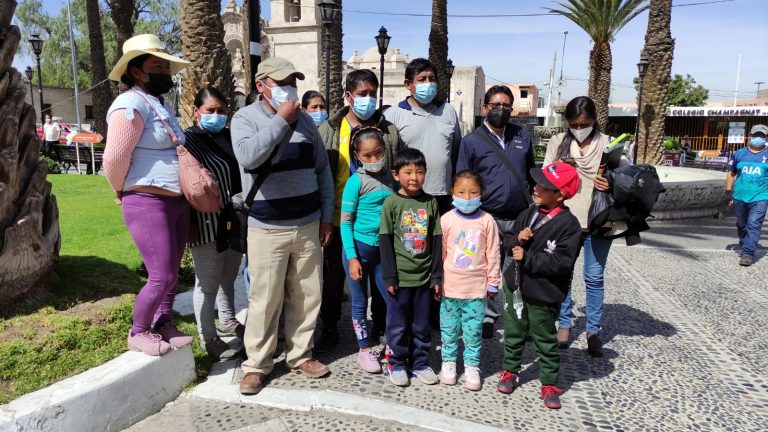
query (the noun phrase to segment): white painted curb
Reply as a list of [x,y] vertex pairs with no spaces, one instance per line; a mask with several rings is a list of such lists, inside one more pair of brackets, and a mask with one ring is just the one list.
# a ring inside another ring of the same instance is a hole
[[0,431],[28,432],[93,431],[119,431],[157,412],[167,403],[175,399],[181,392],[183,388],[195,379],[195,369],[191,346],[169,352],[161,357],[154,357],[135,352],[127,352],[106,363],[0,406]]
[[313,390],[305,389],[297,390],[278,388],[267,386],[258,394],[253,396],[244,396],[239,393],[238,385],[232,383],[234,361],[214,364],[207,381],[196,386],[189,394],[190,396],[234,403],[252,403],[274,408],[299,411],[321,410],[359,416],[371,417],[382,420],[396,422],[410,426],[414,426],[430,430],[450,432],[498,432],[503,430],[497,428],[389,401],[363,397],[330,390]]

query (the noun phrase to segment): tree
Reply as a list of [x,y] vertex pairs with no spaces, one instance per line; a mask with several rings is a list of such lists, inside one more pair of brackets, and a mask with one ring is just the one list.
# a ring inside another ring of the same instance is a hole
[[[330,27],[330,76],[329,101],[327,101],[327,109],[330,114],[334,113],[343,107],[343,97],[344,91],[342,82],[343,48],[342,4],[342,0],[335,0],[338,6],[337,18]],[[321,77],[320,84],[321,92],[325,95],[325,70],[327,62],[326,55],[326,33],[328,30],[323,25],[321,34],[322,38],[320,67]]]
[[603,130],[607,127],[608,119],[608,105],[610,97],[612,62],[612,54],[610,44],[622,28],[638,15],[648,9],[647,0],[566,0],[557,2],[563,9],[547,8],[550,12],[564,16],[580,27],[591,37],[593,44],[589,60],[589,85],[588,94],[594,101],[597,107],[598,123]]
[[[52,184],[46,180],[47,163],[38,159],[41,143],[35,132],[36,114],[32,106],[25,102],[25,96],[28,90],[21,73],[11,67],[14,55],[1,55],[0,60],[0,111],[3,121],[3,132],[0,136],[0,235],[0,304],[4,304],[31,291],[48,285],[59,255],[60,239],[58,210],[55,196],[51,194]],[[17,4],[13,1],[1,3],[0,13],[0,52],[13,54],[17,49],[22,36],[19,28],[10,24]]]
[[86,0],[86,7],[88,31],[92,69],[92,81],[97,83],[93,91],[93,103],[94,121],[91,129],[102,133],[106,133],[106,117],[108,109],[112,101],[112,93],[110,84],[107,80],[107,73],[101,22],[101,11],[99,5],[98,0]]
[[134,35],[134,16],[136,9],[134,0],[106,0],[109,6],[111,18],[116,27],[116,33],[117,55],[118,59],[123,53],[123,43]]
[[182,102],[180,106],[182,122],[188,126],[193,124],[193,115],[194,99],[197,92],[208,84],[218,88],[227,98],[230,105],[230,112],[234,112],[235,107],[234,92],[234,84],[231,59],[224,42],[224,29],[220,14],[221,6],[220,0],[181,0],[182,19],[181,30],[182,51],[186,60],[190,61],[183,80]]
[[671,14],[672,0],[651,0],[650,9],[644,47],[640,56],[649,62],[643,85],[644,90],[643,99],[643,105],[639,107],[641,113],[637,139],[638,151],[638,162],[649,163],[658,163],[662,158],[667,107],[671,94],[670,78],[674,49],[674,40],[671,36]]
[[447,100],[450,84],[449,79],[446,73],[448,54],[448,37],[447,14],[447,0],[432,0],[432,16],[429,37],[429,60],[436,68],[435,72],[438,83],[438,92],[436,96],[436,101],[443,101]]
[[688,74],[684,77],[676,73],[669,85],[668,102],[668,106],[703,106],[707,100],[709,95],[709,90],[697,84],[694,78]]

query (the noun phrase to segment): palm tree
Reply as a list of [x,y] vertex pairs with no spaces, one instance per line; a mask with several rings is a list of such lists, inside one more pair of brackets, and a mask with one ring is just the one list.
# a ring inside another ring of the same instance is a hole
[[221,4],[220,0],[181,0],[181,31],[182,51],[186,60],[191,62],[186,69],[183,81],[182,99],[179,108],[183,124],[190,126],[193,122],[194,99],[197,92],[208,84],[220,90],[227,98],[230,104],[230,113],[234,112],[235,107],[234,94],[234,82],[230,55],[224,43],[224,30],[220,14]]
[[645,163],[658,163],[662,156],[665,120],[668,103],[668,95],[675,42],[671,35],[670,27],[672,0],[651,0],[645,43],[641,57],[647,60],[649,64],[644,80],[643,106],[639,107],[641,114],[637,140],[639,161]]
[[133,36],[134,30],[135,1],[133,0],[110,0],[112,1],[107,1],[112,19],[116,25],[117,33],[117,57],[119,58],[123,53],[122,49],[124,42]]
[[[8,304],[9,300],[19,298],[34,289],[43,288],[52,281],[53,269],[58,259],[60,246],[59,215],[55,196],[51,194],[52,185],[47,180],[47,163],[38,159],[41,143],[35,132],[36,114],[34,108],[24,100],[28,90],[20,73],[12,67],[14,55],[1,55],[0,60],[0,77],[3,77],[0,92],[0,110],[3,114],[3,132],[0,136],[0,231],[0,304]],[[3,3],[0,22],[0,34],[7,36],[0,38],[0,53],[17,53],[20,32],[16,26],[10,23],[16,9],[16,1]]]
[[[330,28],[330,82],[329,101],[327,101],[327,109],[329,113],[333,113],[339,110],[343,107],[343,95],[344,91],[342,81],[343,47],[342,4],[342,0],[335,0],[338,6],[337,17]],[[320,83],[321,93],[325,94],[326,46],[325,47],[326,39],[325,34],[327,30],[323,25],[321,33],[322,40],[321,49],[320,73],[321,77]]]
[[107,80],[107,73],[103,38],[101,24],[101,13],[98,0],[86,0],[85,2],[90,46],[91,62],[92,83],[97,84],[93,91],[93,105],[94,121],[91,129],[103,133],[106,133],[106,117],[108,108],[112,101],[112,94],[110,84]]
[[634,18],[648,8],[647,0],[568,0],[555,2],[564,9],[545,8],[552,13],[558,14],[567,18],[583,29],[591,38],[594,44],[590,53],[589,66],[590,70],[588,95],[595,101],[597,107],[598,121],[599,126],[604,130],[608,122],[608,104],[610,96],[612,61],[612,56],[610,44],[621,29]]
[[447,14],[447,0],[433,0],[432,5],[432,17],[429,38],[429,59],[436,69],[435,72],[437,76],[438,84],[438,93],[435,100],[444,101],[448,98],[448,90],[450,86],[449,79],[446,73],[448,54],[448,37]]

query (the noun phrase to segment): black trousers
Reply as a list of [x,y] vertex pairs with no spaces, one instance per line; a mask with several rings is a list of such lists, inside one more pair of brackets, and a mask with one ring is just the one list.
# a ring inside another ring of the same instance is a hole
[[325,328],[335,329],[341,316],[341,312],[345,274],[342,262],[342,243],[339,227],[334,227],[332,238],[330,244],[324,247],[323,254],[323,284],[322,301],[320,311],[320,316]]

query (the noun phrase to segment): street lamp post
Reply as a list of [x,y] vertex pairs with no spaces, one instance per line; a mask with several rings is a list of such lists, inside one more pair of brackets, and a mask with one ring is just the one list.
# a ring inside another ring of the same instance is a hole
[[755,82],[756,86],[757,84],[756,98],[759,98],[759,94],[761,85],[765,83],[761,81],[759,82]]
[[633,153],[633,163],[637,165],[637,161],[639,142],[639,133],[641,114],[642,108],[643,86],[644,77],[647,71],[649,63],[645,57],[641,57],[641,58],[637,65],[638,68],[639,80],[638,103],[637,114],[635,140],[635,145]]
[[30,101],[30,105],[34,106],[33,87],[33,81],[34,71],[31,66],[27,66],[25,70],[25,75],[29,84],[30,88],[30,94],[31,98]]
[[317,3],[321,13],[321,22],[325,29],[325,35],[324,40],[326,47],[325,96],[327,106],[331,106],[330,99],[330,55],[331,57],[330,37],[331,27],[337,18],[338,14],[338,5],[336,1],[332,0],[322,0]]
[[43,89],[41,69],[40,55],[42,51],[43,40],[39,36],[38,34],[32,34],[29,41],[32,46],[33,51],[36,57],[37,63],[38,84],[39,88],[39,95],[40,113],[41,125],[45,124],[44,123],[44,114],[43,110],[44,105],[43,100]]
[[455,68],[455,67],[451,59],[448,59],[446,65],[446,71],[445,71],[448,78],[448,83],[447,102],[449,102],[450,104],[451,85],[451,79],[453,75]]
[[391,37],[387,35],[387,30],[383,25],[380,29],[378,34],[375,38],[380,56],[380,72],[379,95],[379,107],[381,108],[383,105],[384,79],[384,69],[385,55],[388,49]]

